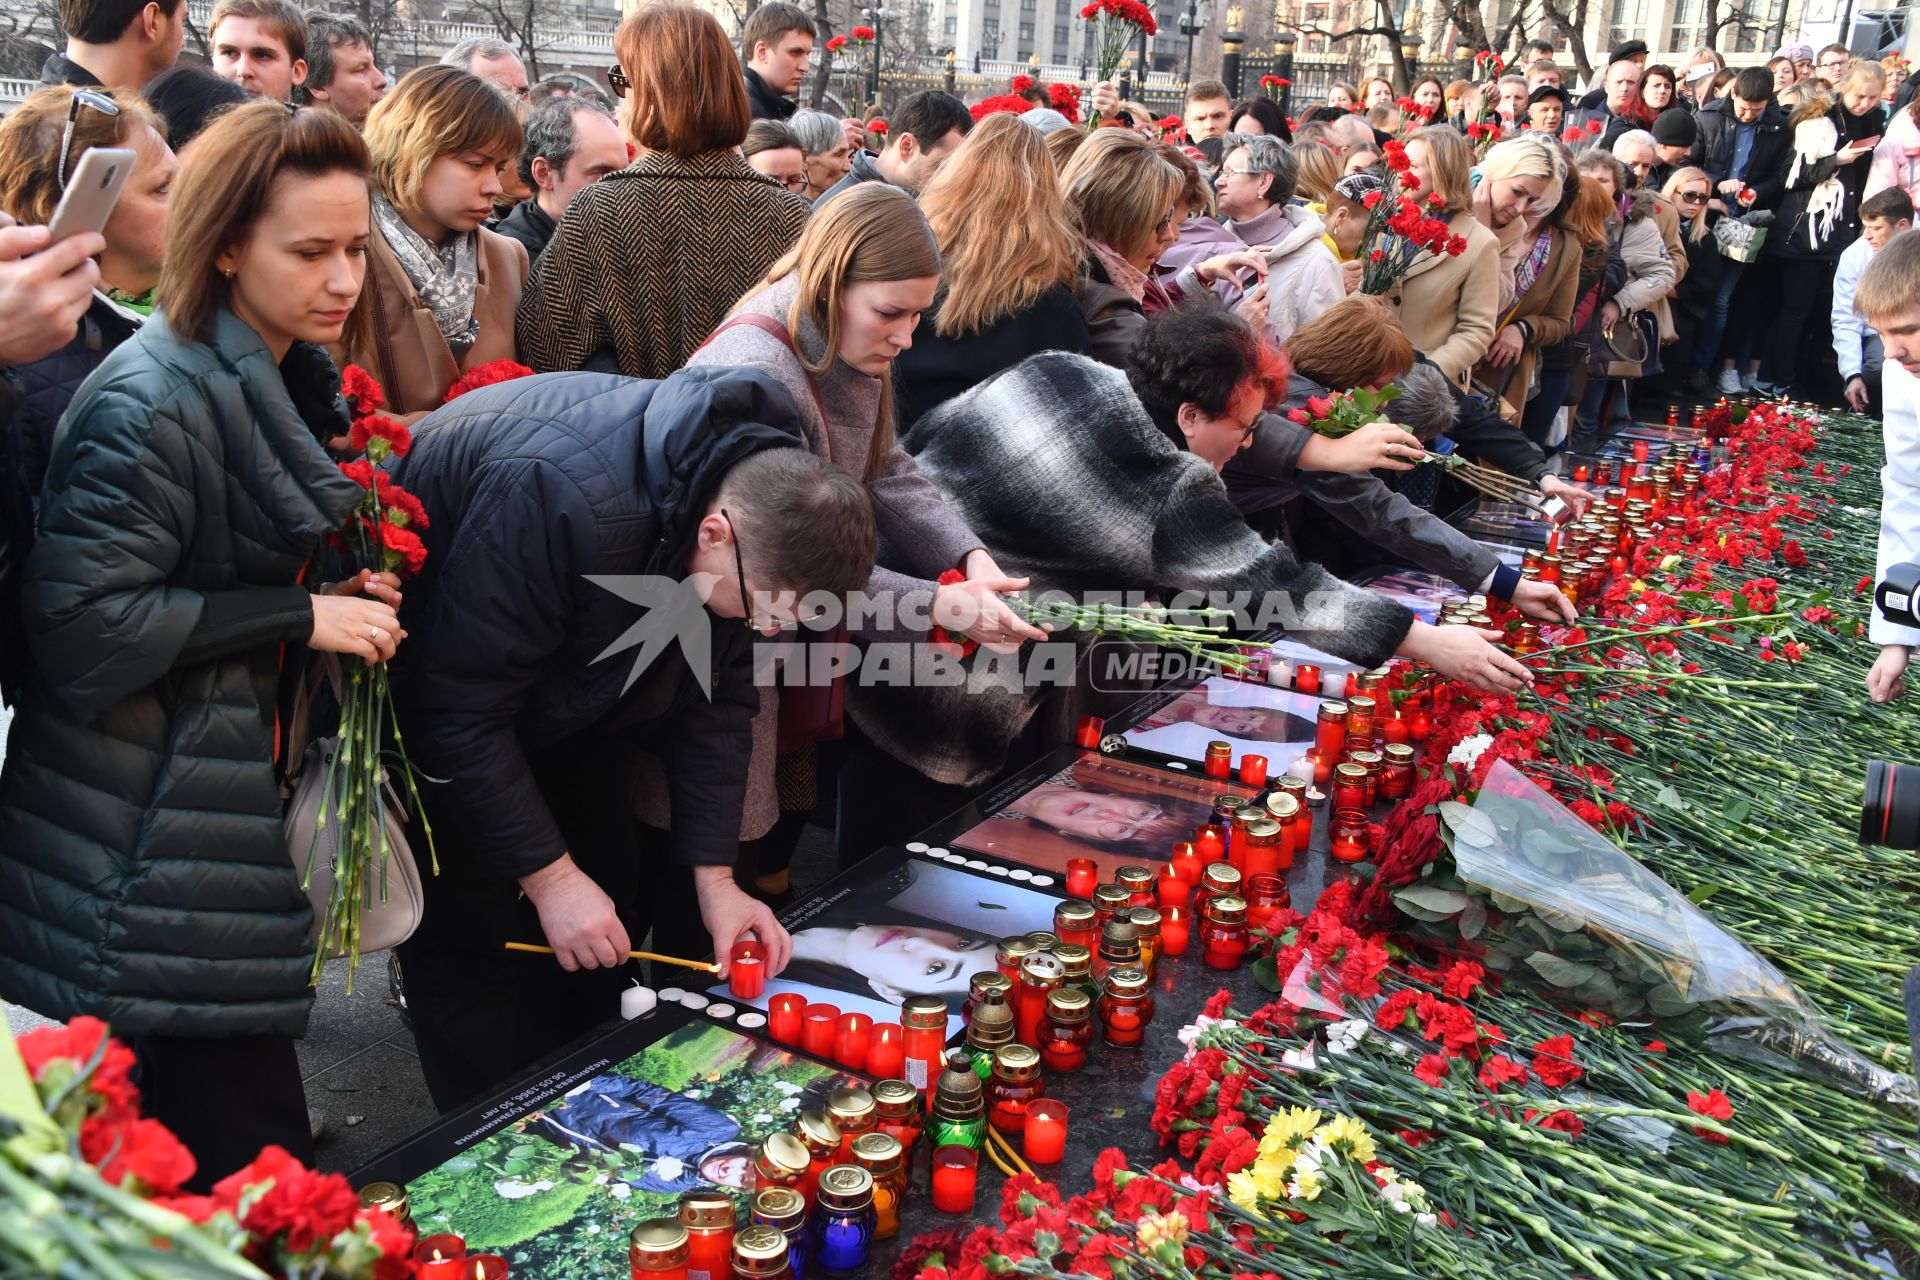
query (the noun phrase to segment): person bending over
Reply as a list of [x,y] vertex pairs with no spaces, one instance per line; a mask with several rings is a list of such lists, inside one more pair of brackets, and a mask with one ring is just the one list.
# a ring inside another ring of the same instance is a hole
[[[693,867],[700,914],[721,958],[747,932],[768,945],[771,974],[787,961],[787,934],[731,881],[757,695],[751,673],[751,635],[792,624],[793,601],[813,589],[842,594],[866,583],[876,552],[871,502],[858,480],[805,449],[791,396],[756,369],[685,370],[660,383],[583,372],[522,379],[466,394],[424,420],[392,477],[418,497],[428,516],[426,569],[409,584],[403,621],[412,636],[408,664],[393,675],[397,709],[416,768],[433,782],[424,790],[442,874],[428,878],[426,923],[399,951],[423,1069],[435,1103],[447,1110],[601,1021],[614,1010],[628,949],[647,932],[664,868],[644,865],[626,782],[640,751],[661,755],[674,806],[673,857]],[[505,953],[509,939],[550,944],[554,958]]]

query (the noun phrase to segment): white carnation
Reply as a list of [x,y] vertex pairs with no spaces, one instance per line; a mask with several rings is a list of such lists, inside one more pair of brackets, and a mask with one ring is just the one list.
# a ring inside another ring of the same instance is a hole
[[1493,740],[1492,735],[1483,733],[1469,736],[1463,739],[1449,752],[1447,759],[1448,764],[1461,764],[1470,769],[1476,764],[1479,757],[1491,744]]

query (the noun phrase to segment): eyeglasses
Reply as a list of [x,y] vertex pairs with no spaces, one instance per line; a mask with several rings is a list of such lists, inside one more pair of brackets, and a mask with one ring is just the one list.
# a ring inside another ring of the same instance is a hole
[[617,98],[624,98],[631,84],[624,70],[617,64],[608,69],[607,74],[609,86]]
[[744,626],[757,632],[774,625],[786,630],[798,624],[809,624],[818,620],[825,611],[817,610],[803,614],[796,609],[794,619],[788,620],[772,617],[763,623],[754,616],[749,593],[744,577],[744,566],[740,538],[735,520],[725,508],[721,508],[719,513],[728,523],[733,535],[732,540],[739,594],[744,615]]
[[1235,168],[1228,166],[1223,166],[1221,172],[1224,174],[1229,174],[1237,176],[1250,176],[1253,171],[1247,167]]
[[1681,203],[1695,205],[1704,204],[1709,196],[1703,192],[1699,193],[1682,191],[1676,194],[1676,200]]
[[1180,210],[1176,207],[1169,210],[1168,214],[1156,223],[1155,230],[1160,231],[1167,229],[1172,226],[1179,217]]
[[73,91],[57,165],[57,179],[59,188],[64,192],[67,179],[67,172],[78,113],[82,106],[87,106],[107,116],[117,118],[120,114],[120,108],[109,96],[90,90],[81,89]]
[[799,193],[803,192],[808,188],[809,180],[805,172],[790,174],[778,179],[789,192]]

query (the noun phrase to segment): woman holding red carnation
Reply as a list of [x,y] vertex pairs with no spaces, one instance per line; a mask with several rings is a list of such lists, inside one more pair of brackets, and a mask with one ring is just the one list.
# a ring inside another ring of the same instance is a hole
[[312,1150],[296,1051],[310,1011],[311,912],[282,829],[277,702],[290,646],[386,660],[402,638],[390,585],[369,588],[382,598],[315,593],[301,581],[327,536],[342,526],[362,493],[317,443],[347,428],[330,417],[339,386],[321,350],[354,325],[369,232],[368,155],[359,135],[337,114],[262,104],[236,108],[201,133],[180,171],[154,317],[104,362],[70,406],[48,468],[37,540],[22,580],[22,622],[32,649],[0,788],[0,990],[46,1016],[100,1016],[133,1045],[148,1113],[178,1134],[197,1157],[202,1190],[274,1142],[298,1155]]

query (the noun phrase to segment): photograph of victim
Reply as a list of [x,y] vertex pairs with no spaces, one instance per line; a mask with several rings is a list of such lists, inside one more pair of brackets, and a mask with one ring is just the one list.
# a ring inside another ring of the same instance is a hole
[[1266,756],[1270,774],[1278,774],[1313,746],[1320,696],[1294,693],[1247,681],[1216,676],[1174,698],[1123,734],[1130,746],[1173,759],[1203,763],[1208,742],[1219,740],[1229,742],[1235,762],[1248,753]]
[[1122,865],[1154,866],[1169,859],[1173,842],[1193,839],[1194,828],[1210,818],[1215,797],[1228,794],[1250,799],[1257,790],[1198,775],[1170,773],[1137,760],[1083,754],[1011,799],[995,800],[992,810],[947,843],[1006,861],[1063,874],[1070,858],[1092,858],[1099,866],[1103,883]]
[[[973,973],[996,968],[996,944],[1004,937],[1051,929],[1058,895],[907,856],[889,868],[883,853],[781,915],[793,938],[793,959],[785,971],[767,980],[763,995],[748,1002],[764,1009],[771,996],[790,991],[848,1012],[865,1013],[879,1021],[897,1021],[903,1001],[914,995],[939,995],[956,1015],[964,1003]],[[733,1000],[725,983],[708,988],[713,997]]]

